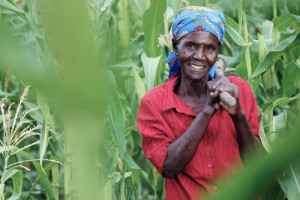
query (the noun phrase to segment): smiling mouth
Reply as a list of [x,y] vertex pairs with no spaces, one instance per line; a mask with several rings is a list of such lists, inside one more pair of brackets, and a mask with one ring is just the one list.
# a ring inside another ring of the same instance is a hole
[[202,69],[206,67],[199,65],[198,65],[190,65],[191,67],[197,69]]

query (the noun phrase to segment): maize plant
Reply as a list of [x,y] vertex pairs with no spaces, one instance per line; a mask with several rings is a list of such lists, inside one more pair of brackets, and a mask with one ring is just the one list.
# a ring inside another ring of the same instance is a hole
[[[1,105],[0,150],[3,155],[0,159],[0,199],[9,199],[165,199],[164,179],[145,157],[142,147],[142,139],[137,129],[136,120],[140,101],[147,91],[167,81],[169,71],[166,58],[172,49],[171,29],[176,13],[180,8],[191,5],[215,8],[223,11],[227,22],[223,45],[219,52],[228,60],[227,72],[235,73],[249,83],[256,98],[259,109],[261,142],[267,154],[261,155],[254,155],[246,172],[242,171],[220,187],[220,191],[207,199],[254,199],[258,193],[260,198],[268,200],[300,199],[300,150],[298,146],[299,137],[300,95],[300,0],[85,0],[48,0],[44,1],[32,0],[0,0],[0,91]],[[31,90],[27,93],[26,85],[31,85]]]

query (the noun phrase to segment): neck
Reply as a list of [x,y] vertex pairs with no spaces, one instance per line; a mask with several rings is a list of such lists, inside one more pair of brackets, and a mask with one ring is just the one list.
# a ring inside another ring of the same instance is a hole
[[182,75],[180,78],[180,84],[178,88],[177,94],[181,96],[187,96],[200,98],[202,94],[203,95],[206,95],[207,93],[207,82],[209,81],[209,77],[203,77],[203,78],[199,80],[195,80],[185,79]]

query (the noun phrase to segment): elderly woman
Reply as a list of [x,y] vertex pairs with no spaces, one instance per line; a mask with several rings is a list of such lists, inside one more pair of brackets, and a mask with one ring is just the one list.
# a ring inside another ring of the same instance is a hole
[[[165,84],[155,87],[146,94],[141,102],[138,115],[137,125],[142,137],[142,143],[145,154],[161,175],[165,177],[166,199],[195,199],[207,193],[218,189],[218,180],[242,165],[241,159],[246,148],[258,142],[258,121],[256,101],[249,85],[239,77],[230,77],[226,78],[221,76],[215,77],[215,64],[218,57],[218,52],[222,44],[226,25],[226,21],[221,11],[200,7],[187,7],[178,11],[172,29],[173,37],[172,41],[174,50],[170,55],[168,59],[170,67],[170,75],[174,74]],[[236,101],[235,106],[230,107],[220,100],[220,92],[228,92]]]

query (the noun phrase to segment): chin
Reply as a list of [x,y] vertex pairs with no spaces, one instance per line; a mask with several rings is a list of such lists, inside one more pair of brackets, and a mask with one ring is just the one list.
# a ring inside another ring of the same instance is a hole
[[208,74],[202,75],[198,75],[192,74],[194,75],[185,76],[184,78],[188,79],[192,81],[199,81],[208,80],[209,79],[208,76],[209,78]]

